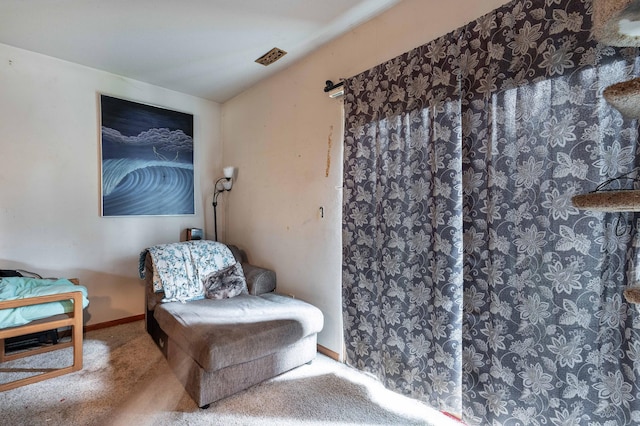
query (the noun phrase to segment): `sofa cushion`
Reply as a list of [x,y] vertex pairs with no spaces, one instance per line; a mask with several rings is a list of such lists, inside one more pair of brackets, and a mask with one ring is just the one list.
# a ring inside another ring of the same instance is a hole
[[246,280],[239,262],[231,266],[215,272],[210,273],[203,281],[205,292],[206,299],[221,299],[234,297],[243,293],[248,293]]
[[159,325],[169,338],[198,363],[204,370],[213,371],[229,366],[255,360],[275,352],[321,330],[323,326],[323,315],[319,309],[303,301],[273,293],[257,296],[242,294],[233,298],[216,300],[208,299],[198,300],[185,303],[174,302],[162,304],[156,307],[154,315]]

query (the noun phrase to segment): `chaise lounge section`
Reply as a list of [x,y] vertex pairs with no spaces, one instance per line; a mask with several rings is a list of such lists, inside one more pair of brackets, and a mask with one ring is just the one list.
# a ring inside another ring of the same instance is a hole
[[[190,251],[183,261],[192,265],[181,265],[179,269],[209,269],[210,265],[200,265],[197,253],[202,253],[202,249],[228,251],[232,259],[226,263],[236,262],[241,265],[247,289],[236,296],[217,299],[201,298],[185,301],[167,301],[165,293],[154,288],[154,277],[158,272],[154,264],[154,252],[161,252],[167,245],[146,249],[141,256],[147,296],[146,322],[147,330],[163,353],[172,369],[196,403],[203,407],[315,359],[317,348],[317,334],[323,328],[323,315],[319,309],[303,301],[275,293],[275,272],[248,264],[245,253],[235,247],[209,241],[190,241],[180,244],[179,249]],[[194,273],[192,280],[205,280],[207,270]]]

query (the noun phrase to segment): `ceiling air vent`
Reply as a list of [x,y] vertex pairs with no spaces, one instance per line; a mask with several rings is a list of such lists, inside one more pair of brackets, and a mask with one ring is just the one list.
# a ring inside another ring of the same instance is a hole
[[288,53],[278,48],[275,47],[254,61],[265,66],[267,66],[275,62]]

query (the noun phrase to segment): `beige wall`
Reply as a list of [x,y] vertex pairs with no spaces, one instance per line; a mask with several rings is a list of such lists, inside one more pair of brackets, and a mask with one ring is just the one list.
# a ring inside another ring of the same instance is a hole
[[[404,0],[383,15],[359,27],[273,77],[229,101],[221,109],[218,104],[52,58],[0,44],[0,268],[19,268],[36,271],[46,276],[75,276],[89,288],[91,304],[88,310],[89,325],[143,313],[143,287],[137,276],[138,253],[146,246],[179,240],[186,227],[205,227],[209,238],[213,237],[211,198],[214,181],[225,164],[240,167],[233,191],[220,197],[218,211],[220,240],[238,244],[247,250],[251,261],[277,270],[279,290],[316,304],[325,312],[326,326],[318,341],[333,351],[342,353],[340,276],[341,260],[341,217],[342,105],[321,92],[325,80],[352,76],[445,33],[501,5],[503,0],[470,1]],[[195,114],[196,212],[195,216],[107,218],[100,217],[100,193],[98,92]],[[324,218],[320,217],[320,207],[324,207]]]
[[[352,76],[444,34],[506,3],[502,0],[471,1],[465,0],[404,0],[387,12],[357,28],[271,78],[257,85],[223,105],[222,114],[224,162],[239,167],[238,178],[233,190],[225,201],[228,212],[227,234],[230,241],[246,248],[253,263],[273,268],[277,273],[279,290],[310,302],[321,308],[325,315],[325,326],[318,343],[342,355],[341,283],[342,121],[341,101],[329,99],[322,89],[326,79],[336,80]],[[320,215],[319,208],[324,207],[324,219]],[[330,163],[328,177],[326,173],[328,159]]]
[[[217,104],[52,58],[0,44],[0,232],[0,269],[29,269],[45,276],[78,277],[89,290],[88,324],[93,324],[141,314],[144,308],[143,286],[138,278],[138,255],[142,249],[154,244],[178,241],[185,228],[207,226],[208,235],[213,236],[211,198],[214,178],[221,174],[220,108]],[[100,166],[98,92],[194,114],[196,216],[107,218],[100,217]]]

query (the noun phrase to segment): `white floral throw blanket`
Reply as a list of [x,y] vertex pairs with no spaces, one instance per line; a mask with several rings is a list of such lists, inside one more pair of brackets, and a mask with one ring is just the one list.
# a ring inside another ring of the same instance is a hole
[[176,301],[184,302],[204,298],[205,294],[203,279],[212,273],[233,265],[237,262],[230,249],[222,243],[206,240],[195,240],[154,246],[142,251],[140,258],[140,277],[144,279],[144,262],[147,254],[151,256],[154,270],[153,283],[155,293],[164,291],[165,295],[163,302]]

